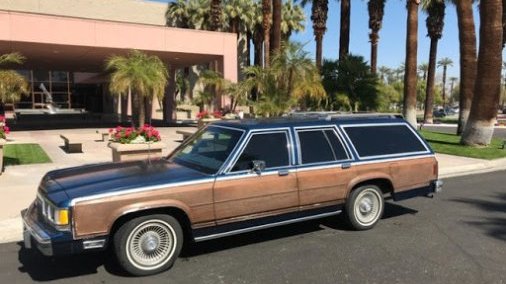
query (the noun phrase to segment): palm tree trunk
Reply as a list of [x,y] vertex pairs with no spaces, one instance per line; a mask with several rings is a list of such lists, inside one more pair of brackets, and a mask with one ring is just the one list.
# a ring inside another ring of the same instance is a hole
[[246,45],[247,49],[246,53],[247,55],[246,62],[246,66],[251,66],[251,48],[252,36],[251,32],[248,31],[246,35]]
[[137,127],[140,125],[141,111],[141,105],[139,96],[137,92],[136,91],[132,91],[131,95],[132,101],[132,109],[131,107],[132,113],[132,125],[133,127]]
[[210,10],[211,15],[210,24],[210,29],[213,31],[219,31],[221,28],[221,0],[212,0],[210,4]]
[[274,53],[275,52],[280,49],[281,45],[281,33],[282,11],[282,0],[273,0],[272,10],[273,12],[273,17],[272,34],[273,36],[271,42],[271,49]]
[[254,48],[254,65],[258,66],[262,66],[263,58],[262,48],[263,36],[263,32],[262,27],[255,27],[255,29],[253,33],[253,39],[252,37]]
[[407,0],[407,7],[408,11],[407,20],[406,53],[404,84],[404,93],[403,114],[405,119],[414,127],[416,127],[416,98],[417,72],[417,53],[418,21],[418,7],[419,5],[417,0]]
[[270,43],[271,15],[271,0],[262,0],[263,25],[264,33],[264,66],[267,67],[270,65]]
[[475,84],[477,63],[476,60],[476,38],[472,4],[474,0],[460,0],[456,2],[459,30],[460,52],[460,84],[459,113],[459,119],[457,133],[459,136],[463,131],[467,122],[473,98]]
[[377,61],[378,41],[379,35],[375,32],[371,32],[370,36],[371,48],[371,72],[372,74],[376,74],[377,72]]
[[348,55],[349,51],[350,33],[350,20],[351,4],[351,0],[341,0],[341,4],[340,27],[340,31],[339,54],[339,60],[343,59],[344,57]]
[[433,124],[433,113],[434,91],[435,78],[436,68],[437,50],[438,46],[438,38],[433,38],[435,39],[431,39],[430,52],[429,60],[428,75],[426,93],[425,107],[424,114],[424,123]]
[[468,121],[462,135],[461,143],[467,145],[489,145],[492,138],[500,95],[501,77],[502,53],[502,0],[480,1],[480,36],[479,40],[480,44],[478,60],[478,70],[475,90]]
[[139,122],[137,126],[140,127],[142,127],[145,123],[146,113],[145,109],[146,110],[145,98],[138,95],[139,109],[138,120]]
[[443,105],[443,109],[446,109],[446,81],[447,69],[447,65],[444,65],[443,70],[443,84],[442,93]]
[[321,71],[322,63],[322,48],[323,34],[321,33],[317,33],[315,37],[316,41],[316,65],[319,71],[320,69]]

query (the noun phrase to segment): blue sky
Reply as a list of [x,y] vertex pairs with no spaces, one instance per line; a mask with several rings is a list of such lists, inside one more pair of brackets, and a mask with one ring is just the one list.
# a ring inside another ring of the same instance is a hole
[[[382,28],[380,32],[380,37],[378,55],[378,66],[398,67],[405,59],[405,47],[407,11],[404,0],[387,0],[385,8],[385,14]],[[367,0],[352,0],[350,52],[356,55],[362,55],[369,62],[370,51],[367,4]],[[446,9],[445,24],[442,38],[439,42],[438,51],[438,59],[445,57],[451,58],[454,63],[448,70],[448,77],[459,77],[459,52],[458,29],[456,10],[454,4],[447,4]],[[323,48],[324,58],[336,59],[338,55],[339,41],[339,30],[340,2],[336,0],[329,0],[329,8],[327,24],[327,30],[324,37]],[[418,64],[428,61],[429,54],[430,40],[427,36],[427,31],[425,23],[426,13],[421,10],[419,14],[418,45]],[[311,8],[309,4],[305,9],[306,19],[306,28],[304,32],[293,35],[291,39],[299,42],[306,43],[305,48],[314,58],[315,46],[311,21],[310,20]],[[475,11],[475,21],[478,37],[479,20],[477,8]],[[149,0],[160,2],[171,2],[168,0]],[[438,76],[443,70],[437,70]]]

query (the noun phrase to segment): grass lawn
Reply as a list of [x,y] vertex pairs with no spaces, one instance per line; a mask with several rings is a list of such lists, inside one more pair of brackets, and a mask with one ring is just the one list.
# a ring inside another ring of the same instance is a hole
[[488,160],[506,157],[506,149],[502,149],[502,139],[493,139],[491,144],[487,147],[477,148],[468,146],[460,145],[460,137],[454,134],[450,134],[426,131],[426,130],[419,131],[422,135],[429,143],[435,152],[439,153],[483,159],[488,159]]
[[42,148],[37,144],[9,144],[4,146],[4,166],[17,165],[29,164],[44,163],[50,163],[51,160]]

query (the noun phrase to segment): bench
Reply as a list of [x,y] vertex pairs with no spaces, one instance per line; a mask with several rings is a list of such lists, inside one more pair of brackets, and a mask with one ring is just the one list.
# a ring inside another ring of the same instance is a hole
[[82,153],[82,142],[81,142],[79,137],[75,135],[69,134],[62,134],[59,136],[63,139],[64,143],[63,149],[68,153]]
[[184,141],[196,132],[181,130],[177,130],[176,132],[177,134],[181,134],[183,137],[183,141]]

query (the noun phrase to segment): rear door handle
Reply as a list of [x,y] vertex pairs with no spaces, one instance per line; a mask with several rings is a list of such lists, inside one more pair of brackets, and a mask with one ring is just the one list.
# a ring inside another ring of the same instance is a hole
[[341,166],[342,169],[347,169],[351,168],[351,163],[343,163]]
[[280,170],[279,172],[278,170],[278,175],[281,176],[285,176],[289,175],[289,171],[287,170]]

